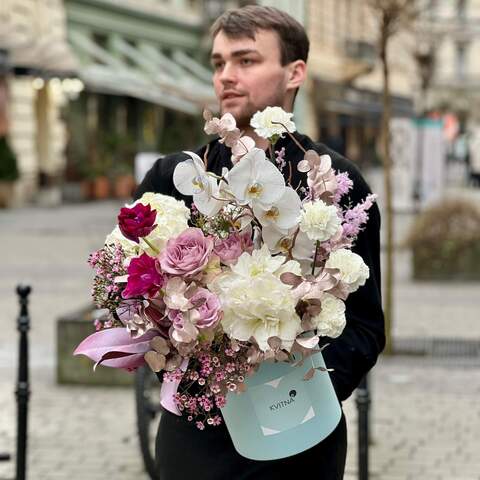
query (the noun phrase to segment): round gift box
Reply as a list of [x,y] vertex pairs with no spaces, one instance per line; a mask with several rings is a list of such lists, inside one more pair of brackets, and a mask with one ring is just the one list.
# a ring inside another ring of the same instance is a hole
[[240,394],[228,393],[226,406],[221,409],[224,420],[236,450],[244,457],[255,460],[271,460],[288,457],[299,453],[316,445],[329,435],[339,423],[341,416],[341,408],[332,385],[328,372],[317,371],[311,380],[303,380],[304,375],[312,367],[326,367],[321,352],[307,358],[302,367],[284,362],[273,363],[265,362],[261,364],[257,372],[246,380],[247,391]]

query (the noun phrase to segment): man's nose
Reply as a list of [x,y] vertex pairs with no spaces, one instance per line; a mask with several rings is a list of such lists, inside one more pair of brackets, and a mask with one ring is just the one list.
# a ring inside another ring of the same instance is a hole
[[220,75],[220,81],[224,84],[228,84],[235,83],[237,75],[235,66],[230,63],[226,63],[223,68]]

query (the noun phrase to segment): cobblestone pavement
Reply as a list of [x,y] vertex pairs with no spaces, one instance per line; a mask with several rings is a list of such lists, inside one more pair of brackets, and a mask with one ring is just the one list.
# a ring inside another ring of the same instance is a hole
[[[0,336],[0,450],[13,452],[15,424],[14,380],[18,341],[15,320],[18,310],[14,287],[20,281],[32,284],[34,289],[31,298],[32,329],[30,334],[32,391],[29,422],[29,478],[36,480],[64,479],[79,480],[93,479],[142,480],[147,478],[142,469],[136,434],[133,391],[128,388],[94,388],[57,386],[54,380],[56,319],[59,315],[69,313],[88,302],[91,276],[86,260],[89,252],[99,246],[111,228],[120,203],[107,202],[46,209],[30,208],[0,213],[0,316],[2,328]],[[373,375],[373,394],[371,468],[372,478],[386,480],[480,480],[480,441],[477,436],[480,429],[480,367],[473,361],[420,360],[410,357],[382,358]],[[425,337],[454,337],[480,340],[479,305],[479,284],[446,284],[412,283],[409,278],[409,256],[403,251],[397,258],[396,306],[394,332],[396,338]],[[349,450],[346,480],[356,479],[356,410],[353,398],[345,403],[349,432]],[[0,463],[0,480],[13,477],[13,462]],[[399,236],[403,234],[409,221],[407,217],[399,218]]]

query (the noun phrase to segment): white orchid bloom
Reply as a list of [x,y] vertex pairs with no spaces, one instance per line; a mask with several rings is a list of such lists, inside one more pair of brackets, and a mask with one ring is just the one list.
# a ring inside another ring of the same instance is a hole
[[290,250],[293,258],[300,261],[310,261],[313,257],[315,248],[315,244],[304,232],[300,231],[295,235],[297,228],[287,229],[279,229],[274,226],[276,225],[268,225],[262,228],[263,241],[265,242],[272,254],[279,253],[287,254]]
[[276,166],[266,159],[265,152],[259,148],[254,148],[243,157],[230,171],[228,175],[228,182],[232,192],[240,203],[252,206],[258,206],[265,209],[269,207],[280,199],[284,193],[285,189],[285,181],[283,176]]
[[299,216],[301,211],[302,202],[296,191],[290,187],[286,187],[282,196],[280,199],[268,208],[263,208],[260,204],[255,204],[253,208],[255,215],[263,226],[274,224],[278,229],[289,229],[297,225]]
[[220,188],[216,179],[207,173],[203,162],[199,156],[192,152],[184,151],[190,158],[178,164],[174,170],[173,181],[176,188],[181,194],[193,196],[194,203],[199,211],[203,214],[209,216],[215,216],[225,203],[219,200],[220,192]]

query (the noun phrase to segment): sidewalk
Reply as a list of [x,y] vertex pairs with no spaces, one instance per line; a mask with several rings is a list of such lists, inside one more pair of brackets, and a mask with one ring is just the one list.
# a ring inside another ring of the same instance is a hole
[[[75,310],[89,302],[91,273],[86,262],[89,252],[99,247],[112,227],[120,204],[116,202],[105,202],[46,209],[31,208],[0,213],[0,264],[2,268],[0,279],[0,307],[2,326],[0,337],[0,451],[14,451],[15,421],[14,378],[16,371],[18,335],[16,331],[17,299],[13,289],[21,281],[32,285],[31,305],[32,329],[30,335],[32,388],[29,432],[29,478],[36,480],[64,479],[79,480],[91,479],[144,480],[136,433],[133,391],[127,388],[91,388],[58,386],[54,382],[55,348],[55,323],[58,316]],[[386,480],[480,480],[480,441],[477,436],[480,429],[480,365],[471,359],[456,363],[402,357],[382,358],[373,375],[373,445],[371,451],[371,478]],[[480,339],[478,284],[452,284],[412,283],[409,277],[409,255],[401,251],[397,257],[394,338],[432,337]],[[356,410],[353,397],[345,403],[349,432],[349,450],[346,480],[356,479]],[[0,479],[13,478],[13,462],[0,464]],[[408,218],[399,219],[404,229]]]

